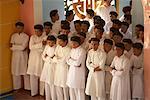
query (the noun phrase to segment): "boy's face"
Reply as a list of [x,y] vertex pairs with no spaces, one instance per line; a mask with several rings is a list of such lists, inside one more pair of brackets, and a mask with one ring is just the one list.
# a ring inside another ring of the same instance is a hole
[[59,20],[59,14],[57,13],[56,15],[52,17],[55,21]]
[[72,48],[76,48],[80,46],[78,42],[72,41],[71,42],[71,46]]
[[104,49],[107,53],[108,52],[112,49],[112,45],[108,44],[109,43],[104,43],[103,47],[104,45]]
[[55,41],[47,40],[47,44],[51,47],[53,47],[54,46],[56,42]]
[[116,47],[116,53],[119,58],[122,54],[123,54],[124,50],[118,47]]
[[113,39],[115,43],[116,45],[116,43],[120,43],[122,40],[121,36],[117,35],[115,35],[114,34]]
[[120,26],[117,24],[113,23],[112,27],[114,27],[116,29],[120,29]]
[[125,50],[129,51],[131,49],[132,45],[128,43],[124,42],[123,43],[125,47]]
[[81,25],[78,23],[76,23],[75,26],[75,28],[78,33],[81,32]]
[[51,27],[49,26],[44,26],[44,30],[48,35],[50,33],[51,29]]
[[126,25],[121,25],[121,30],[123,33],[127,33],[126,32],[128,28]]
[[69,20],[70,22],[73,21],[74,17],[74,14],[72,14],[69,16]]
[[23,32],[24,28],[23,26],[16,26],[16,31],[19,33]]
[[113,34],[114,34],[111,30],[109,33],[109,37],[112,39],[113,38]]
[[96,34],[96,38],[101,39],[103,35],[103,33],[101,32]]
[[91,48],[95,51],[98,49],[99,45],[100,44],[96,41],[91,41],[90,45],[91,43]]
[[85,33],[89,32],[88,31],[88,26],[85,24],[81,24],[81,31]]
[[70,31],[71,30],[61,29],[61,32],[64,34],[68,35]]
[[135,27],[135,33],[138,34],[139,34],[140,30],[138,27]]
[[133,52],[135,56],[139,56],[142,52],[142,50],[141,49],[133,48]]
[[37,36],[41,36],[43,33],[44,32],[38,29],[35,29],[35,33]]
[[65,47],[67,45],[67,41],[63,41],[63,40],[57,38],[57,42],[60,46]]
[[139,38],[143,39],[144,37],[144,33],[141,31],[139,31],[139,35],[138,33]]

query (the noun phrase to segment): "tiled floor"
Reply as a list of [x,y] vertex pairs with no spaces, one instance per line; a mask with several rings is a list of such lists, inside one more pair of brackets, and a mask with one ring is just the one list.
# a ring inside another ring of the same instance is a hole
[[30,91],[28,91],[21,89],[22,90],[14,91],[13,96],[14,100],[45,100],[44,97],[38,95],[33,97],[30,95]]

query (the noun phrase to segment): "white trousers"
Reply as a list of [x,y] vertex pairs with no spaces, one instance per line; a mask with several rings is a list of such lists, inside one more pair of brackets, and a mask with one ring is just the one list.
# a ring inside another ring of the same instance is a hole
[[[17,75],[13,75],[13,86],[14,90],[20,89],[22,86],[22,76],[20,75],[15,76]],[[30,90],[30,82],[29,75],[23,75],[24,87],[24,89],[29,90]]]
[[54,85],[50,85],[47,83],[45,83],[45,92],[46,100],[57,100],[56,97],[56,93],[55,86]]
[[38,94],[38,90],[40,90],[40,94],[43,92],[44,84],[39,81],[39,77],[34,75],[30,75],[30,79],[31,91],[31,96],[34,96]]
[[85,94],[84,89],[78,89],[70,88],[69,92],[70,94],[70,100],[85,100]]
[[105,98],[103,98],[91,96],[91,100],[105,100]]
[[56,90],[57,100],[69,100],[69,88],[67,87],[57,87],[56,85]]

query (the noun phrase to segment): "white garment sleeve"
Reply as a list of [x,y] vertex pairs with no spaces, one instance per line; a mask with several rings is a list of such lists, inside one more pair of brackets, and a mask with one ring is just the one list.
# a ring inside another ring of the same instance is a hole
[[122,67],[123,65],[123,67],[122,71],[112,70],[112,72],[111,72],[113,76],[121,76],[126,74],[130,72],[129,71],[131,65],[129,60],[125,60],[123,63]]
[[17,50],[21,50],[21,51],[25,49],[26,49],[26,48],[28,45],[29,37],[27,36],[24,40],[24,42],[23,43],[19,45],[17,44],[13,44],[11,48],[11,50],[14,50],[12,51]]
[[29,44],[29,49],[32,50],[39,49],[43,48],[43,46],[42,42],[38,43],[35,44],[33,40],[33,37],[31,36]]
[[105,53],[101,53],[103,54],[99,56],[102,56],[99,58],[101,58],[99,62],[99,66],[101,70],[102,68],[104,71],[106,59],[106,54]]
[[94,64],[91,62],[90,58],[90,54],[89,53],[91,52],[89,52],[87,57],[86,64],[87,67],[89,71],[94,72],[94,66],[93,68]]
[[74,60],[71,58],[67,60],[67,64],[71,66],[76,66],[77,67],[81,65],[82,61],[86,58],[86,54],[85,51],[81,51],[80,53],[79,51],[79,55],[77,59],[75,60]]

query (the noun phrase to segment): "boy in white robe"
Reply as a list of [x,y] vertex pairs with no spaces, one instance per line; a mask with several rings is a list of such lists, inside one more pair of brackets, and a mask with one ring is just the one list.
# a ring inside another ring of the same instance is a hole
[[81,32],[81,21],[79,20],[75,20],[74,23],[75,29],[75,33],[74,31],[73,36]]
[[51,9],[50,15],[51,21],[53,25],[52,27],[52,31],[53,35],[56,35],[56,37],[59,33],[61,29],[61,23],[59,19],[59,17],[58,10],[56,9],[52,10]]
[[56,95],[54,83],[54,77],[55,69],[55,65],[52,60],[53,59],[56,46],[55,47],[56,42],[56,38],[52,35],[49,35],[47,38],[47,44],[42,54],[42,58],[44,62],[44,64],[40,79],[40,81],[44,82],[45,84],[45,92],[46,100],[51,100],[49,99],[56,100]]
[[16,90],[21,88],[21,79],[23,75],[24,81],[23,79],[24,83],[24,89],[30,90],[30,86],[29,77],[26,73],[27,69],[28,55],[28,48],[29,36],[25,33],[23,32],[24,26],[25,25],[21,22],[18,22],[15,24],[16,28],[16,33],[15,33],[11,36],[10,47],[11,51],[12,49],[12,58],[11,67],[11,71],[13,78],[13,89]]
[[132,44],[133,44],[131,39],[123,39],[123,41],[122,41],[125,47],[124,54],[125,56],[126,54],[126,57],[130,59],[133,53]]
[[110,100],[110,89],[111,85],[112,77],[111,73],[108,71],[107,72],[107,67],[108,69],[111,64],[116,54],[116,53],[113,48],[113,41],[110,39],[106,39],[104,40],[103,49],[102,50],[106,53],[106,57],[105,68],[106,72],[105,73],[105,88],[106,96],[106,100]]
[[144,76],[144,68],[143,70],[144,66],[144,62],[143,51],[143,45],[140,43],[134,43],[133,46],[133,51],[134,55],[131,56],[132,72],[132,100],[144,100],[144,85],[143,87],[144,83],[144,78],[143,80]]
[[124,15],[131,15],[131,7],[129,6],[125,6],[125,8],[124,6],[122,10],[124,14],[118,19],[122,22],[126,20],[125,19]]
[[115,7],[111,5],[112,0],[104,0],[104,1],[103,5],[99,7],[96,9],[96,14],[100,16],[101,16],[101,17],[107,24],[110,20],[109,12],[110,13],[112,11],[116,11]]
[[90,25],[89,30],[87,31],[91,32],[92,27],[94,26],[94,22],[93,18],[95,14],[93,10],[91,9],[86,9],[86,14],[87,12],[86,17],[87,18],[83,19],[89,21]]
[[91,100],[105,100],[105,80],[104,82],[105,76],[105,72],[104,70],[106,58],[106,53],[103,51],[99,49],[98,50],[99,44],[99,42],[100,40],[96,38],[91,38],[90,43],[92,47],[92,48],[88,53],[87,59],[86,61],[86,65],[89,70],[88,78],[87,81],[86,88],[85,92],[86,94],[91,96]]
[[123,43],[117,43],[116,46],[116,56],[114,58],[110,67],[110,71],[111,71],[113,77],[111,85],[110,98],[112,100],[131,100],[130,87],[130,82],[129,75],[130,65],[131,65],[129,60],[124,54],[124,50],[125,48]]
[[67,47],[68,40],[68,36],[64,34],[62,34],[57,37],[57,42],[58,44],[55,51],[55,55],[53,59],[53,60],[56,64],[55,70],[54,81],[54,85],[56,86],[56,90],[57,100],[69,100],[69,89],[67,85],[66,84],[67,78],[69,67],[67,64],[66,60],[70,52],[70,49],[68,45]]
[[29,56],[28,65],[27,74],[31,75],[30,76],[31,93],[31,96],[34,96],[38,94],[38,85],[40,82],[40,94],[43,95],[44,87],[42,83],[40,81],[39,83],[39,78],[40,78],[43,67],[43,61],[41,55],[42,57],[42,53],[44,48],[46,44],[46,41],[44,40],[45,36],[43,33],[43,26],[39,24],[38,24],[34,26],[35,34],[32,35],[30,39],[29,46],[30,52]]
[[129,30],[128,32],[129,24],[126,22],[122,22],[121,25],[120,31],[123,36],[123,39],[131,39],[132,40],[133,39],[132,34]]
[[109,15],[110,15],[110,19],[111,19],[107,24],[106,22],[105,30],[106,34],[109,34],[110,28],[111,28],[113,24],[112,20],[117,19],[118,14],[116,13],[118,12],[112,11],[111,11]]
[[80,41],[80,37],[76,36],[72,36],[74,37],[71,37],[71,44],[72,48],[70,52],[69,56],[67,60],[67,64],[70,66],[67,79],[67,83],[65,83],[69,86],[70,90],[69,93],[70,91],[70,100],[85,100],[85,66],[86,52],[80,45],[81,39]]
[[71,33],[74,33],[75,31],[74,20],[73,22],[74,18],[74,15],[73,10],[69,10],[67,11],[66,12],[66,16],[65,14],[66,18],[66,21],[68,21],[70,25],[70,29]]

